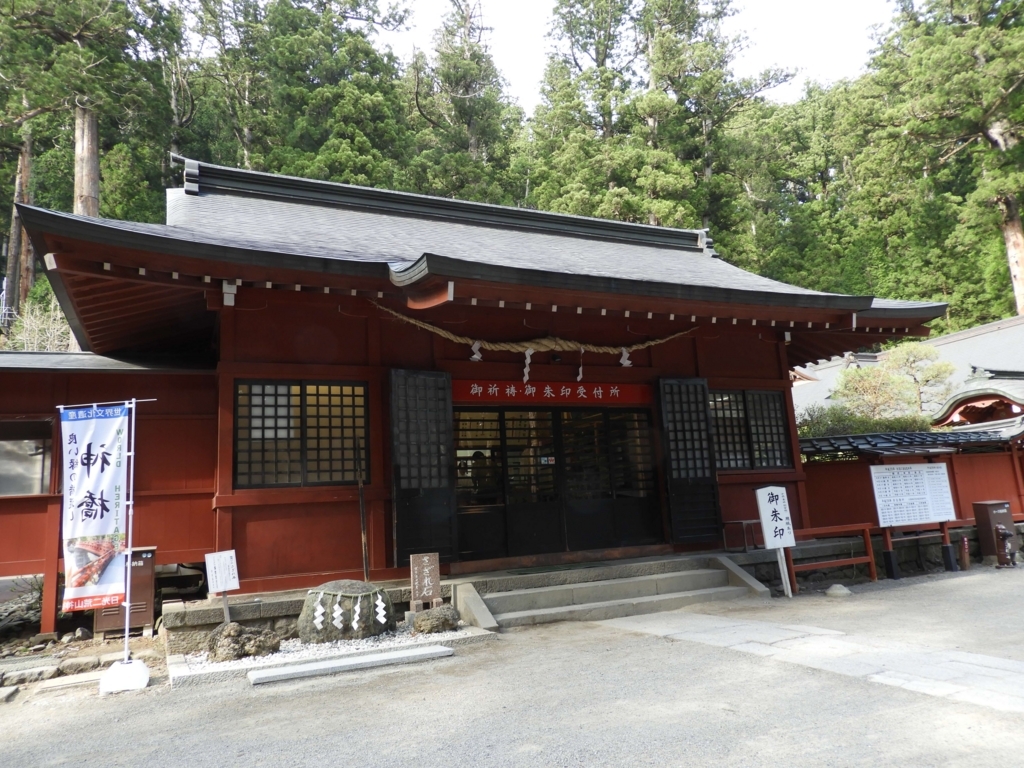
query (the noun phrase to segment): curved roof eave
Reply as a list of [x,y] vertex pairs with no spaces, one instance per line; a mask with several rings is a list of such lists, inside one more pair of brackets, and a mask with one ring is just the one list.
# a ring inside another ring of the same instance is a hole
[[1024,407],[1024,392],[1014,392],[1008,389],[990,385],[990,386],[961,391],[951,396],[931,417],[933,423],[945,421],[957,407],[963,404],[967,401],[982,397],[998,397],[1020,405]]
[[398,270],[392,268],[390,277],[393,284],[400,287],[410,286],[429,277],[478,280],[489,282],[525,285],[554,290],[576,290],[596,293],[628,295],[689,301],[700,301],[754,305],[779,306],[857,312],[870,305],[872,298],[831,294],[808,294],[745,290],[644,280],[630,280],[612,277],[556,272],[481,263],[426,253],[420,259]]

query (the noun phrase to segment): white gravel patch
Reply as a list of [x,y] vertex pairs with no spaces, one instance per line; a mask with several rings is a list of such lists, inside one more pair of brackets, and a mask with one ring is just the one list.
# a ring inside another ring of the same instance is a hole
[[382,634],[371,638],[314,644],[306,644],[297,638],[283,641],[278,652],[269,655],[249,657],[231,661],[213,662],[207,660],[208,653],[188,654],[185,659],[190,672],[227,670],[305,661],[313,661],[327,657],[336,658],[347,654],[364,653],[368,651],[388,651],[411,645],[417,645],[427,641],[432,644],[440,644],[472,634],[464,629],[428,634],[414,634],[411,627],[405,622],[399,622],[395,632]]

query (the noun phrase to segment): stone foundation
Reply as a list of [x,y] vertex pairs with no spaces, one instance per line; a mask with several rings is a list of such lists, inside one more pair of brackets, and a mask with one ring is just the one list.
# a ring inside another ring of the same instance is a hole
[[[159,636],[165,646],[167,655],[200,653],[206,651],[206,639],[210,632],[224,621],[222,600],[218,598],[199,601],[168,601],[164,603]],[[229,609],[231,620],[248,627],[272,630],[284,640],[297,637],[297,621],[309,589],[229,597]],[[411,596],[407,581],[405,586],[382,587],[391,599],[397,616],[402,616]],[[451,586],[445,583],[442,587],[442,597],[450,598]]]

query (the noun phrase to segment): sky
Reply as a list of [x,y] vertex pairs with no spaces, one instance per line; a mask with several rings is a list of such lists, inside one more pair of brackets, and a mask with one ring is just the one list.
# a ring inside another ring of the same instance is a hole
[[[800,98],[807,80],[828,83],[862,73],[873,45],[872,26],[886,24],[893,13],[888,0],[734,0],[739,13],[730,20],[732,34],[744,33],[749,43],[734,65],[738,76],[750,76],[770,66],[780,66],[798,72],[793,81],[766,94],[772,100],[789,103]],[[551,44],[546,36],[550,27],[552,0],[482,0],[484,25],[491,28],[489,43],[494,60],[508,82],[509,93],[530,115],[539,100],[539,85]],[[379,33],[379,39],[389,45],[406,62],[415,49],[431,51],[434,32],[450,7],[450,0],[408,0],[412,13],[406,31]]]

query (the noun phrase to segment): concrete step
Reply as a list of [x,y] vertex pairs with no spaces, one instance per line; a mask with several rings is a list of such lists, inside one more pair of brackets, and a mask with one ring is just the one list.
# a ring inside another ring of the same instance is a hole
[[526,569],[485,573],[462,577],[457,580],[472,582],[481,596],[499,592],[627,578],[708,568],[708,558],[703,556],[673,556],[648,558],[565,567]]
[[721,586],[676,593],[660,594],[628,599],[518,611],[495,615],[496,621],[501,628],[532,625],[562,621],[594,621],[673,610],[699,603],[740,598],[749,594],[747,587],[729,586]]
[[494,592],[485,596],[484,601],[493,615],[541,609],[631,599],[684,592],[728,585],[728,575],[724,570],[704,568],[605,580]]
[[247,674],[250,684],[254,686],[267,683],[336,674],[342,672],[417,662],[450,656],[455,652],[450,647],[435,645],[425,647],[401,649],[350,658],[316,661],[265,669],[250,670]]

